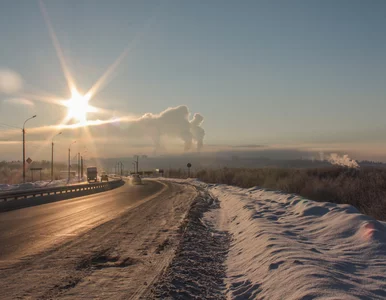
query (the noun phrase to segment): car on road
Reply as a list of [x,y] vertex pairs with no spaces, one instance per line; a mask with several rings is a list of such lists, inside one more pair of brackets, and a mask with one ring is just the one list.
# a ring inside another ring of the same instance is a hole
[[141,178],[139,174],[133,174],[131,177],[131,183],[134,184],[142,184],[142,182]]
[[104,172],[102,172],[101,177],[101,182],[104,181],[109,181],[109,179],[108,175]]

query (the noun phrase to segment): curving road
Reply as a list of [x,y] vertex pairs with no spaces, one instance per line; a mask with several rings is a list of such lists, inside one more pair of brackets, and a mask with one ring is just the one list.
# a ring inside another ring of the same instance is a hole
[[144,186],[126,184],[113,190],[81,197],[16,210],[8,212],[0,213],[0,266],[26,256],[38,253],[52,246],[57,245],[63,242],[67,239],[78,235],[116,217],[123,212],[149,199],[167,187],[165,185],[155,181],[146,181]]
[[158,278],[171,262],[181,238],[180,227],[192,203],[199,193],[195,188],[189,185],[170,182],[146,181],[144,185],[138,186],[125,185],[110,191],[7,212],[0,213],[0,257],[1,299],[149,299],[148,295]]

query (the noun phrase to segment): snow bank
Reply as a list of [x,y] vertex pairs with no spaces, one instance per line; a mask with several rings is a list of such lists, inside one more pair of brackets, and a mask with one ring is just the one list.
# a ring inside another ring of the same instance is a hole
[[48,180],[49,181],[41,181],[29,182],[18,184],[9,185],[7,184],[0,184],[0,192],[13,191],[28,190],[47,187],[55,187],[71,185],[88,183],[87,182],[85,178],[80,182],[79,183],[77,178],[72,178],[68,184],[67,179],[56,180],[52,181]]
[[386,229],[383,224],[367,216],[360,214],[353,206],[311,201],[298,196],[256,188],[244,189],[220,185],[208,186],[209,191],[220,200],[221,207],[219,214],[221,230],[227,229],[233,236],[227,260],[227,275],[228,297],[234,299],[382,299],[386,299]]

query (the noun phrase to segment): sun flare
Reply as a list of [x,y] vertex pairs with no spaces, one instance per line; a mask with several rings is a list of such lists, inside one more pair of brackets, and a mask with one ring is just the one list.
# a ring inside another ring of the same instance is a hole
[[69,100],[65,101],[64,100],[64,104],[68,109],[68,113],[67,118],[79,121],[81,123],[86,123],[87,121],[87,113],[97,111],[95,110],[97,109],[90,105],[89,104],[90,97],[86,95],[81,95],[76,89],[72,90],[72,96]]

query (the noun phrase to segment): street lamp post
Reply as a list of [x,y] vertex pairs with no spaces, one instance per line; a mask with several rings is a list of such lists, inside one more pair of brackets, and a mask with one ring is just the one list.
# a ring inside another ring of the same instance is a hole
[[25,168],[26,170],[25,165],[25,125],[27,121],[36,117],[36,115],[35,115],[31,117],[26,120],[25,121],[23,125],[22,131],[23,135],[23,183],[25,183]]
[[70,151],[71,151],[70,149],[72,144],[76,143],[76,141],[74,141],[69,145],[68,152],[68,183],[70,180],[70,174],[71,164]]
[[84,154],[80,156],[80,175],[82,179],[83,177],[84,165],[84,161],[83,156],[85,156],[86,155],[88,151],[87,148],[86,147],[83,149],[86,149],[83,153]]
[[80,159],[81,155],[80,157],[80,152],[78,152],[77,161],[77,168],[78,178],[78,182],[80,182]]
[[124,166],[122,162],[120,160],[119,164],[121,165],[121,169],[120,173],[121,177],[123,174],[123,170]]
[[59,133],[54,136],[53,135],[52,142],[52,146],[51,161],[51,181],[53,181],[53,172],[54,162],[53,164],[54,158],[54,143],[53,141],[55,137],[62,134],[62,132],[59,132]]
[[136,155],[136,159],[133,163],[135,164],[135,170],[136,168],[135,172],[138,173],[138,167],[139,161],[139,157],[140,156]]

